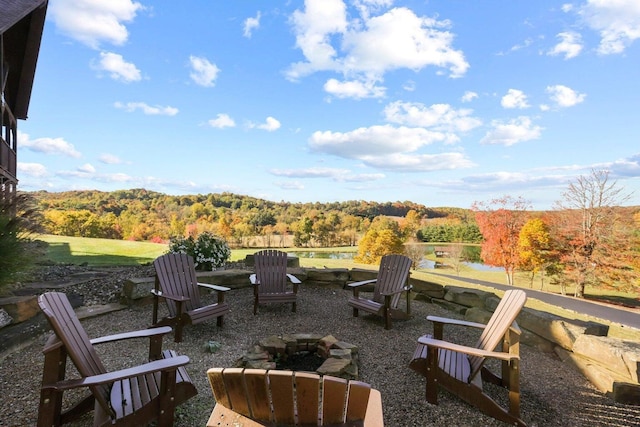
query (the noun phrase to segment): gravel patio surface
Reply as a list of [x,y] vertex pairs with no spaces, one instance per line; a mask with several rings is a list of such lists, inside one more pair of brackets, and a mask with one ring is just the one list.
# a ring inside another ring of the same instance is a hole
[[[252,313],[253,296],[250,288],[233,289],[225,296],[231,307],[222,328],[217,327],[215,321],[186,328],[183,343],[173,343],[173,336],[165,337],[164,347],[189,356],[190,362],[187,368],[199,392],[197,396],[180,406],[177,411],[176,426],[205,426],[214,403],[205,371],[211,367],[232,367],[252,345],[269,336],[296,333],[310,333],[330,335],[358,346],[360,355],[360,380],[381,391],[385,423],[387,427],[421,426],[500,426],[504,424],[482,414],[456,397],[444,391],[439,392],[439,406],[425,402],[425,379],[408,367],[418,336],[433,332],[426,316],[460,317],[436,305],[421,301],[413,301],[411,320],[395,322],[392,330],[384,330],[382,318],[366,315],[354,318],[347,304],[349,292],[339,287],[324,287],[304,284],[299,292],[297,313],[292,313],[289,305],[262,305],[256,317]],[[530,426],[640,426],[640,408],[617,404],[599,392],[580,374],[561,362],[556,356],[521,345],[521,417]],[[0,361],[0,426],[32,426],[36,424],[43,359],[42,348],[48,333]],[[152,321],[151,305],[130,308],[82,321],[90,338],[148,327]],[[144,363],[148,343],[142,340],[98,346],[98,350],[108,370]],[[445,328],[445,338],[460,343],[474,344],[477,338],[477,331]],[[507,402],[504,390],[490,387],[489,392],[498,402]],[[204,350],[204,344],[212,339],[222,344],[219,351],[211,353]],[[74,426],[90,426],[92,420],[88,417]],[[72,367],[66,377],[77,375]],[[213,295],[204,297],[205,301],[212,301]]]

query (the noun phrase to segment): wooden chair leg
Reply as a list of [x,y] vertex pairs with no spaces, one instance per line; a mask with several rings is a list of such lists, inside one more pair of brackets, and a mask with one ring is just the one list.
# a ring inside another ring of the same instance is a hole
[[519,374],[519,360],[513,359],[511,362],[511,366],[510,373],[508,377],[509,387],[509,413],[516,418],[519,418],[520,414],[520,397]]
[[385,298],[384,313],[385,329],[389,330],[391,327],[392,322],[391,315],[392,313],[390,305],[391,305],[391,296],[386,294]]
[[293,302],[292,305],[292,312],[296,312],[297,307],[296,306],[296,302]]
[[184,317],[183,310],[183,305],[182,301],[176,302],[176,307],[177,313],[175,321],[175,329],[174,342],[178,343],[182,341],[183,337]]
[[426,400],[433,404],[437,404],[438,388],[437,379],[438,359],[438,349],[434,347],[428,347],[427,352],[426,384]]
[[[63,393],[55,390],[42,388],[40,396],[40,402],[38,414],[38,426],[59,426],[61,422],[62,399]],[[45,351],[45,361],[44,363],[42,385],[51,384],[64,380],[66,367],[66,352],[61,344],[57,349],[53,349],[49,351]]]
[[160,400],[159,404],[160,408],[157,425],[159,427],[170,427],[174,425],[175,402],[176,370],[169,372],[164,371],[161,375],[160,394]]
[[218,327],[222,327],[224,323],[223,316],[218,316],[217,319],[217,325]]

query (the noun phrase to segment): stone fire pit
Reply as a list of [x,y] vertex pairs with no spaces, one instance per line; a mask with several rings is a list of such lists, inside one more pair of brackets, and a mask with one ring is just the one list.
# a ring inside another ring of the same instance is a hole
[[322,375],[329,375],[349,379],[358,379],[358,346],[339,340],[331,335],[324,336],[316,334],[301,333],[299,334],[275,335],[262,339],[237,361],[236,367],[263,369],[278,369],[276,361],[285,363],[288,359],[301,354],[314,354],[325,360],[315,372]]

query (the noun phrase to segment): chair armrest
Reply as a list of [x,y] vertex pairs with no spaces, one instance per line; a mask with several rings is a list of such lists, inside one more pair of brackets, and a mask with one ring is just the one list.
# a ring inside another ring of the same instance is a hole
[[418,343],[425,345],[428,347],[434,347],[441,349],[449,350],[473,356],[492,358],[503,360],[519,359],[519,355],[510,353],[491,351],[461,345],[445,341],[423,336],[423,337],[418,338]]
[[408,289],[404,287],[392,292],[381,292],[380,295],[386,296],[391,295],[395,295],[395,294],[404,292],[411,289]]
[[203,287],[220,292],[225,292],[230,290],[231,288],[218,285],[202,283],[198,282],[197,285]]
[[473,327],[483,329],[487,326],[484,324],[456,319],[447,318],[435,316],[427,316],[427,320],[436,323],[448,324],[453,325]]
[[303,283],[295,276],[287,273],[286,275],[292,283],[297,284]]
[[190,301],[188,297],[171,295],[170,294],[166,294],[159,290],[151,289],[151,293],[156,296],[169,299],[178,302]]
[[126,339],[151,337],[159,335],[164,335],[170,333],[172,330],[172,328],[168,326],[162,326],[164,327],[151,328],[143,330],[133,331],[129,332],[110,335],[97,338],[90,340],[91,344],[99,344],[124,340]]
[[378,280],[376,279],[371,279],[367,280],[357,282],[354,282],[346,285],[349,287],[354,288],[365,285],[369,284],[374,283]]
[[78,379],[60,381],[53,384],[42,385],[42,388],[53,389],[61,391],[82,387],[102,385],[112,383],[116,381],[152,373],[163,371],[169,371],[174,370],[189,363],[189,358],[186,356],[177,356],[150,362],[134,367]]
[[255,285],[259,284],[258,280],[257,279],[257,275],[255,274],[251,274],[249,277],[251,284]]

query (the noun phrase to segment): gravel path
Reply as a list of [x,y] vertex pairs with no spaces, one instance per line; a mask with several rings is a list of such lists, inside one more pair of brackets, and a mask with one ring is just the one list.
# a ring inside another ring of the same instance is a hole
[[[291,313],[289,305],[261,306],[257,317],[252,314],[253,295],[250,288],[231,290],[226,298],[232,307],[223,327],[218,329],[214,321],[186,328],[184,342],[177,344],[169,336],[164,346],[189,356],[191,361],[187,368],[199,391],[198,395],[179,407],[175,426],[204,426],[214,404],[205,372],[208,368],[233,366],[249,347],[260,339],[274,334],[305,333],[329,334],[360,347],[360,379],[381,390],[386,427],[423,426],[500,426],[504,424],[483,415],[454,396],[441,390],[439,406],[428,404],[424,398],[424,379],[408,367],[419,336],[431,332],[431,327],[425,319],[427,315],[458,317],[434,304],[417,301],[412,304],[413,318],[407,321],[396,321],[392,330],[385,330],[381,319],[365,315],[354,319],[347,304],[348,291],[338,288],[303,286],[300,292],[297,313]],[[521,411],[523,420],[530,426],[640,426],[640,408],[617,404],[601,394],[581,375],[560,362],[556,357],[524,345],[521,349]],[[33,426],[36,422],[43,357],[41,350],[47,336],[0,360],[0,426]],[[151,306],[133,308],[82,321],[90,337],[144,328],[151,322]],[[109,344],[99,347],[99,352],[108,370],[142,363],[146,353],[146,341]],[[475,331],[452,329],[444,336],[463,343],[474,343],[477,337]],[[203,346],[210,339],[223,344],[217,353],[204,352]],[[491,388],[489,393],[503,403],[507,395],[501,390]],[[88,427],[92,423],[88,418],[75,425]],[[68,369],[68,378],[76,373],[73,369]]]

